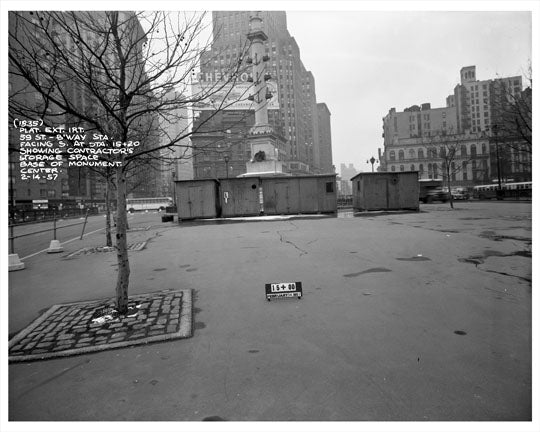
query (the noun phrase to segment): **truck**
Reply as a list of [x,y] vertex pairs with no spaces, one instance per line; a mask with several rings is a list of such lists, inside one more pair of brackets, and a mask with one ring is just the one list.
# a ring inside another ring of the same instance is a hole
[[446,202],[450,199],[449,192],[445,191],[443,187],[443,179],[419,179],[419,201],[425,203],[430,203],[434,201],[439,201]]

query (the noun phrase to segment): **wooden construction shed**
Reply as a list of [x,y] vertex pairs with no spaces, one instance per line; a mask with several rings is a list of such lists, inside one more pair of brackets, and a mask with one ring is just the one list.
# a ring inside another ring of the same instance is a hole
[[287,214],[334,213],[337,213],[337,201],[336,174],[329,174],[327,175],[301,176],[291,177],[266,177],[261,179],[264,202],[264,214],[268,215]]
[[327,175],[263,177],[259,176],[224,179],[180,180],[175,182],[175,194],[179,220],[246,216],[269,215],[307,214],[330,213],[337,214],[337,200],[336,173]]
[[178,214],[178,220],[202,219],[209,218],[215,218],[220,216],[221,210],[219,196],[219,182],[214,179],[206,179],[202,180],[181,180],[175,181],[175,195]]
[[418,171],[410,171],[408,172],[392,172],[360,173],[352,178],[353,209],[357,211],[384,210],[419,210],[419,194]]
[[247,177],[243,178],[220,179],[220,183],[221,217],[249,216],[260,215],[261,209],[259,194],[260,190],[260,181],[259,177]]

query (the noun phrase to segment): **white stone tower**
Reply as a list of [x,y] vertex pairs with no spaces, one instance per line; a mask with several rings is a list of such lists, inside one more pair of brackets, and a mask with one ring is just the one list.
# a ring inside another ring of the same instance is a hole
[[265,53],[264,41],[268,39],[262,28],[262,20],[257,12],[250,17],[250,31],[247,36],[251,43],[250,56],[247,61],[252,64],[253,92],[248,98],[254,102],[255,112],[255,125],[250,129],[248,138],[251,146],[252,159],[246,165],[248,175],[260,174],[265,175],[283,175],[286,167],[283,161],[286,157],[285,144],[275,132],[268,122],[268,102],[273,96],[268,89],[266,82],[271,78],[266,65],[270,59]]

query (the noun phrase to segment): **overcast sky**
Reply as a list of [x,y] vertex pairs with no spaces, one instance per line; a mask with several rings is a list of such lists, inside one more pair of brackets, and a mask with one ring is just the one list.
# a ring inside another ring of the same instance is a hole
[[[400,111],[409,106],[429,102],[433,108],[445,106],[446,98],[459,82],[460,68],[476,64],[476,75],[479,80],[526,74],[532,51],[532,24],[538,21],[539,3],[528,1],[428,1],[417,2],[321,1],[158,1],[117,1],[49,2],[7,2],[22,8],[46,8],[162,10],[287,10],[288,31],[297,41],[304,66],[313,73],[316,85],[317,102],[326,102],[331,114],[333,162],[339,173],[340,163],[353,164],[360,171],[371,171],[371,165],[365,162],[372,156],[378,157],[378,149],[383,148],[382,119],[393,106]],[[536,20],[532,18],[531,10],[536,12]]]
[[532,47],[531,12],[505,12],[390,11],[328,11],[287,11],[288,30],[299,45],[301,58],[305,66],[315,77],[317,101],[326,103],[331,111],[333,161],[339,173],[341,163],[353,163],[358,170],[370,171],[372,166],[365,161],[372,156],[377,157],[377,149],[383,147],[382,119],[393,106],[398,111],[415,104],[430,103],[432,108],[444,107],[448,96],[459,82],[460,68],[476,64],[476,75],[479,80],[527,74]]

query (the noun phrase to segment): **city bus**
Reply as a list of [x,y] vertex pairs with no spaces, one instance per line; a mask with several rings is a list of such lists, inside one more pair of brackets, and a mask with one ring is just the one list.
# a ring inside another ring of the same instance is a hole
[[[532,182],[513,182],[511,183],[505,183],[501,184],[501,198],[532,198]],[[473,191],[473,197],[480,200],[497,198],[497,191],[499,187],[497,182],[492,184],[480,185],[474,186]]]
[[135,211],[156,210],[164,210],[168,207],[173,206],[173,201],[171,197],[153,197],[151,198],[130,198],[126,199],[126,206],[127,210],[131,212]]

